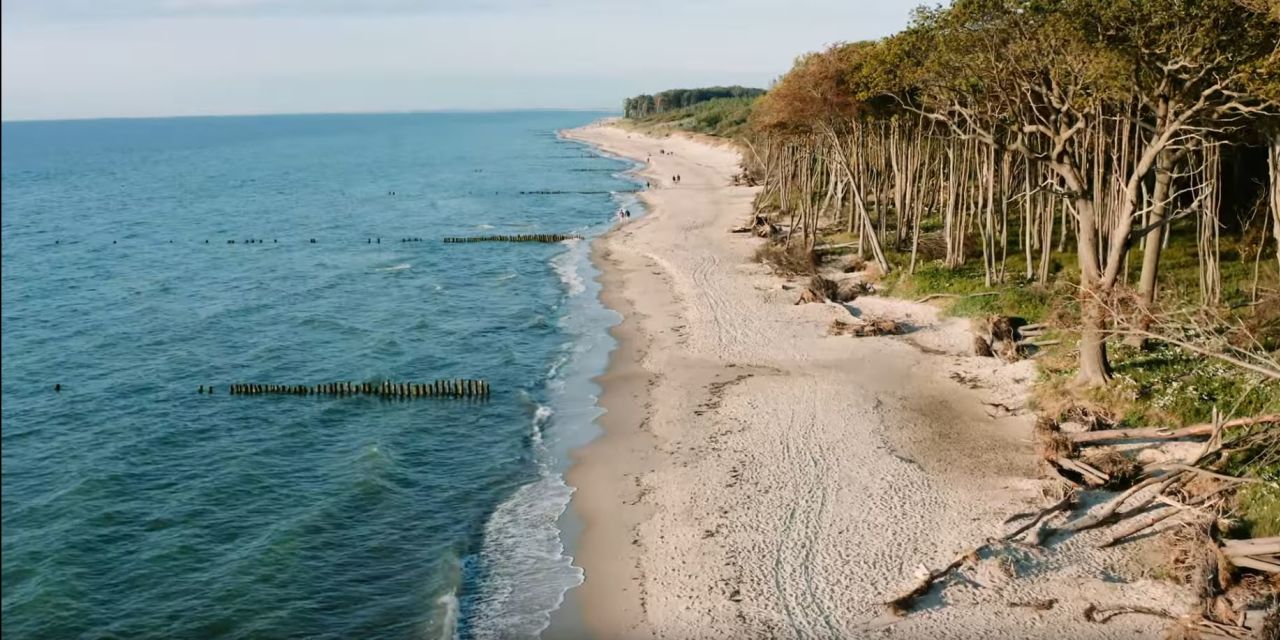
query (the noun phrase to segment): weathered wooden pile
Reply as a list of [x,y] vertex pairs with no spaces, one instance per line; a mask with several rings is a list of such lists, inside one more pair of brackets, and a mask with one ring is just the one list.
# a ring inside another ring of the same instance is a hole
[[343,396],[368,395],[389,398],[446,397],[467,397],[486,398],[491,394],[488,381],[467,379],[452,379],[421,383],[384,381],[379,383],[369,382],[337,382],[313,385],[286,385],[243,383],[232,384],[229,388],[231,395],[326,395]]
[[554,243],[571,239],[581,239],[582,236],[575,234],[525,234],[521,235],[501,235],[458,237],[444,237],[444,243],[498,242],[533,242]]

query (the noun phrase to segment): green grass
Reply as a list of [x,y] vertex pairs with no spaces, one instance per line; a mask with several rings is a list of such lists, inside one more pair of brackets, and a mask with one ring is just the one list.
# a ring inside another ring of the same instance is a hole
[[[938,293],[962,296],[945,302],[944,313],[951,316],[974,317],[997,314],[1019,317],[1031,322],[1043,321],[1049,314],[1055,299],[1070,295],[1070,291],[1057,291],[1054,287],[1031,283],[1014,282],[998,284],[989,288],[984,285],[982,265],[970,263],[953,269],[945,267],[940,260],[917,264],[916,274],[908,274],[905,268],[900,268],[882,281],[881,287],[888,295],[914,299]],[[909,265],[910,255],[895,255],[891,263]],[[977,293],[994,293],[997,295],[970,296]]]
[[[1236,513],[1241,522],[1239,530],[1234,533],[1243,538],[1280,536],[1280,490],[1273,485],[1258,484],[1243,489],[1236,497]],[[1272,482],[1280,482],[1280,473],[1273,469]]]
[[[1193,231],[1180,230],[1161,253],[1159,275],[1160,297],[1167,303],[1177,302],[1190,305],[1198,305],[1200,301],[1199,274],[1199,260]],[[1256,247],[1251,247],[1237,239],[1228,237],[1221,241],[1220,267],[1222,286],[1222,305],[1233,306],[1249,302],[1254,278]],[[1268,251],[1257,264],[1260,286],[1275,288],[1279,279],[1274,254]],[[1142,250],[1135,249],[1130,252],[1127,268],[1128,282],[1137,283],[1141,272]]]
[[1114,397],[1111,404],[1123,407],[1120,417],[1120,426],[1127,427],[1158,425],[1184,425],[1210,422],[1215,407],[1234,416],[1248,416],[1280,411],[1280,383],[1264,381],[1258,376],[1223,362],[1212,360],[1165,343],[1149,344],[1144,350],[1116,342],[1109,349],[1114,371],[1114,382],[1106,392]]
[[627,121],[630,125],[639,129],[657,132],[677,130],[693,132],[722,137],[731,138],[745,132],[750,113],[756,98],[717,98],[686,107]]

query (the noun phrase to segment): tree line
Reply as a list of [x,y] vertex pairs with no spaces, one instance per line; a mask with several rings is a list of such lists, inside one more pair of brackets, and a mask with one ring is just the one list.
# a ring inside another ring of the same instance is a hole
[[[905,30],[878,41],[840,44],[803,57],[754,105],[745,137],[749,167],[763,186],[756,206],[789,221],[785,241],[811,250],[833,222],[857,236],[857,250],[869,252],[882,271],[916,271],[925,246],[951,269],[980,259],[985,284],[1048,281],[1053,253],[1072,253],[1079,270],[1079,381],[1092,386],[1106,385],[1112,376],[1107,352],[1122,294],[1131,302],[1131,326],[1144,330],[1157,300],[1162,252],[1177,227],[1196,242],[1202,305],[1221,302],[1220,234],[1249,232],[1259,241],[1256,254],[1235,258],[1260,260],[1280,243],[1280,2],[1269,0],[957,0],[948,7],[918,8]],[[628,116],[667,104],[640,95],[627,101]]]
[[679,109],[718,98],[753,98],[764,94],[765,90],[734,85],[726,87],[711,87],[688,89],[672,89],[653,94],[643,94],[625,99],[623,107],[624,116],[628,118],[640,118]]

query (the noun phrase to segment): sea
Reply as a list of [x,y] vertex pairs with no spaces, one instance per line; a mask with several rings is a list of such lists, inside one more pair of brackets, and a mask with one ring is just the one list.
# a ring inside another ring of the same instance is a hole
[[[605,113],[532,111],[5,122],[2,126],[2,324],[2,448],[3,635],[6,639],[119,638],[535,638],[569,591],[583,580],[561,533],[571,490],[562,479],[570,451],[595,435],[597,375],[604,370],[617,315],[601,306],[588,241],[615,225],[620,206],[638,215],[637,182],[622,173],[635,165],[557,135]],[[458,378],[485,379],[493,390],[487,400],[432,398],[393,400],[367,396],[231,395],[230,383],[313,385],[334,382],[427,381]],[[448,236],[572,233],[585,238],[552,243],[443,243]]]

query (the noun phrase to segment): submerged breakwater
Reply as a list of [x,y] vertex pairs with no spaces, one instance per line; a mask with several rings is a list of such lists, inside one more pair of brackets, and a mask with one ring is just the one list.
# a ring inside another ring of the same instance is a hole
[[[581,582],[556,527],[571,493],[561,479],[569,445],[589,437],[595,412],[593,376],[603,370],[610,317],[596,301],[586,240],[606,230],[637,185],[614,174],[630,164],[573,151],[554,131],[593,120],[600,114],[536,113],[259,117],[17,123],[3,124],[3,462],[4,635],[21,638],[132,637],[532,638],[541,631],[566,590]],[[192,389],[227,380],[313,381],[331,379],[334,370],[359,381],[484,380],[476,402],[254,401],[229,397],[230,387],[192,403]],[[564,235],[555,244],[517,243],[496,252],[443,247],[443,237]],[[231,252],[227,237],[253,249]]]

